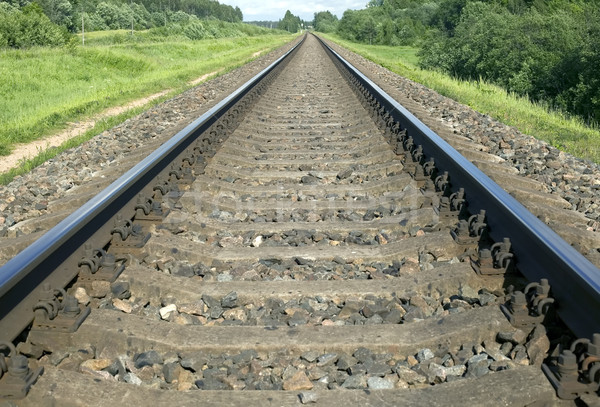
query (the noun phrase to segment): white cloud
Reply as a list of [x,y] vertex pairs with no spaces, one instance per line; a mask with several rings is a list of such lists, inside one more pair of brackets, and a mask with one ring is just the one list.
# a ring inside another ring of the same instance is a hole
[[348,1],[336,0],[332,1],[318,0],[306,0],[301,2],[289,0],[219,0],[221,3],[239,7],[242,11],[245,21],[266,20],[277,21],[285,15],[286,10],[290,10],[292,14],[298,16],[302,19],[308,21],[312,20],[315,12],[324,11],[329,11],[341,18],[345,10],[350,9],[361,9],[365,7],[368,0],[352,0]]

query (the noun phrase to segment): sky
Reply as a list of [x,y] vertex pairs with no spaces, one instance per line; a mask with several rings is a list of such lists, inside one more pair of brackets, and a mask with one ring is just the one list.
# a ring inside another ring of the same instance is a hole
[[314,13],[327,10],[341,18],[345,10],[350,9],[360,9],[364,8],[369,0],[294,0],[219,0],[220,3],[238,7],[242,10],[244,21],[277,21],[283,18],[287,9],[288,11],[304,20],[312,21],[314,17]]

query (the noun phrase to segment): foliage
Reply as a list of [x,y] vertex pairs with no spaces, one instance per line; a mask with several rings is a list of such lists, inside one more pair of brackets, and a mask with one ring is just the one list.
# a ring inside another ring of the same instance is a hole
[[455,28],[458,24],[460,20],[463,8],[467,5],[467,0],[442,0],[437,9],[431,18],[431,25],[436,26],[447,33],[450,36],[452,36]]
[[300,18],[294,15],[288,10],[287,10],[283,19],[279,21],[278,25],[278,29],[287,31],[291,33],[295,33],[302,29],[303,24]]
[[312,24],[314,29],[317,31],[325,33],[334,32],[336,31],[338,22],[338,18],[329,11],[321,11],[323,12],[314,13],[314,19]]
[[424,34],[433,14],[437,9],[437,4],[432,1],[428,2],[399,0],[379,0],[370,2],[367,8],[362,10],[347,10],[338,23],[336,33],[345,39],[372,44],[393,45],[415,45]]
[[[336,33],[344,39],[362,43],[386,45],[407,45],[421,47],[421,67],[442,70],[463,79],[485,79],[514,92],[581,116],[588,122],[600,122],[600,72],[597,68],[600,51],[600,18],[596,0],[370,0],[363,10],[347,10],[337,24]],[[315,13],[315,30],[322,32],[333,32],[330,25],[321,26]]]
[[556,97],[555,103],[571,112],[575,112],[590,122],[600,123],[600,11],[590,7],[587,11],[583,26],[583,36],[573,52],[561,61],[556,70],[557,76],[564,80],[564,85]]
[[[86,31],[123,29],[141,30],[173,23],[185,24],[196,18],[213,19],[230,22],[241,22],[243,18],[241,10],[237,7],[221,4],[214,0],[170,0],[166,5],[160,0],[137,0],[136,2],[124,0],[9,0],[0,9],[0,22],[4,30],[0,33],[0,46],[20,47],[34,45],[56,45],[69,40],[57,41],[59,31],[50,25],[46,19],[70,32],[81,31],[83,25]],[[14,35],[6,36],[7,31],[15,31]],[[7,5],[18,12],[20,10],[22,14],[12,12]],[[34,8],[37,13],[30,13]]]
[[67,0],[39,0],[37,2],[42,8],[45,13],[53,23],[63,26],[70,30],[74,27],[74,16],[73,12],[74,8],[73,4]]
[[[209,39],[214,38],[232,38],[250,36],[277,35],[285,34],[279,30],[272,30],[244,23],[229,23],[217,20],[202,20],[192,17],[187,23],[169,23],[164,26],[153,28],[144,32],[139,32],[133,37],[129,35],[119,33],[108,39],[103,40],[104,43],[119,42],[126,42],[167,41],[173,39],[181,39],[185,38],[193,40]],[[97,40],[92,43],[98,43]]]
[[[536,101],[546,101],[556,107],[565,109],[572,113],[580,115],[590,122],[600,122],[599,74],[597,69],[600,45],[600,13],[592,6],[583,5],[579,8],[558,8],[555,1],[552,9],[546,4],[535,6],[536,2],[532,2],[524,12],[524,5],[513,1],[510,8],[495,3],[467,2],[461,11],[459,22],[454,26],[444,24],[438,33],[430,33],[424,42],[421,54],[421,67],[431,69],[439,69],[464,79],[476,80],[482,78],[502,86],[510,92],[527,96]],[[437,19],[436,24],[453,19]],[[443,0],[455,3],[462,0]],[[517,14],[509,10],[522,11]],[[538,10],[546,10],[545,14]]]
[[248,24],[255,25],[260,27],[271,28],[276,28],[278,24],[278,21],[262,20],[260,21],[251,21],[245,22]]
[[32,3],[22,8],[21,10],[6,3],[0,3],[0,46],[7,46],[15,48],[22,48],[34,46],[47,45],[54,46],[66,44],[69,40],[69,36],[66,30],[54,24],[50,20],[43,12],[39,5]]

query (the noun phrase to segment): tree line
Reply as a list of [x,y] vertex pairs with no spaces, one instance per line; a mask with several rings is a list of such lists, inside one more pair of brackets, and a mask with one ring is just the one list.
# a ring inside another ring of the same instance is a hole
[[581,117],[588,123],[600,124],[600,22],[600,13],[596,0],[371,0],[364,10],[347,10],[340,19],[328,12],[314,13],[313,27],[318,31],[336,33],[346,39],[358,42],[396,46],[403,45],[419,47],[420,64],[421,68],[441,70],[459,78],[477,80],[481,78],[499,84],[509,91],[526,96],[535,101],[542,101],[562,110]]
[[244,16],[239,8],[221,4],[215,0],[134,0],[53,0],[9,0],[0,2],[0,47],[22,48],[37,45],[63,45],[71,39],[70,33],[81,31],[83,26],[87,31],[122,29],[147,29],[155,27],[164,27],[170,24],[185,26],[189,24],[198,26],[197,19],[215,19],[228,22],[241,22]]

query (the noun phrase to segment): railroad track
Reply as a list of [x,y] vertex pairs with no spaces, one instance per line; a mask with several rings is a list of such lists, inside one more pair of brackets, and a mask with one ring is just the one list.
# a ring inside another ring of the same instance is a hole
[[[1,360],[0,396],[11,397],[16,405],[110,405],[123,402],[135,405],[151,400],[158,405],[237,404],[266,405],[321,404],[386,405],[409,404],[529,405],[579,397],[588,402],[597,396],[599,331],[598,270],[418,121],[396,103],[373,95],[374,84],[349,70],[311,34],[303,42],[239,90],[210,110],[1,269],[1,337],[9,354]],[[556,374],[559,359],[547,356],[559,343],[569,348],[573,339],[564,324],[581,340],[560,355],[560,374]]]

